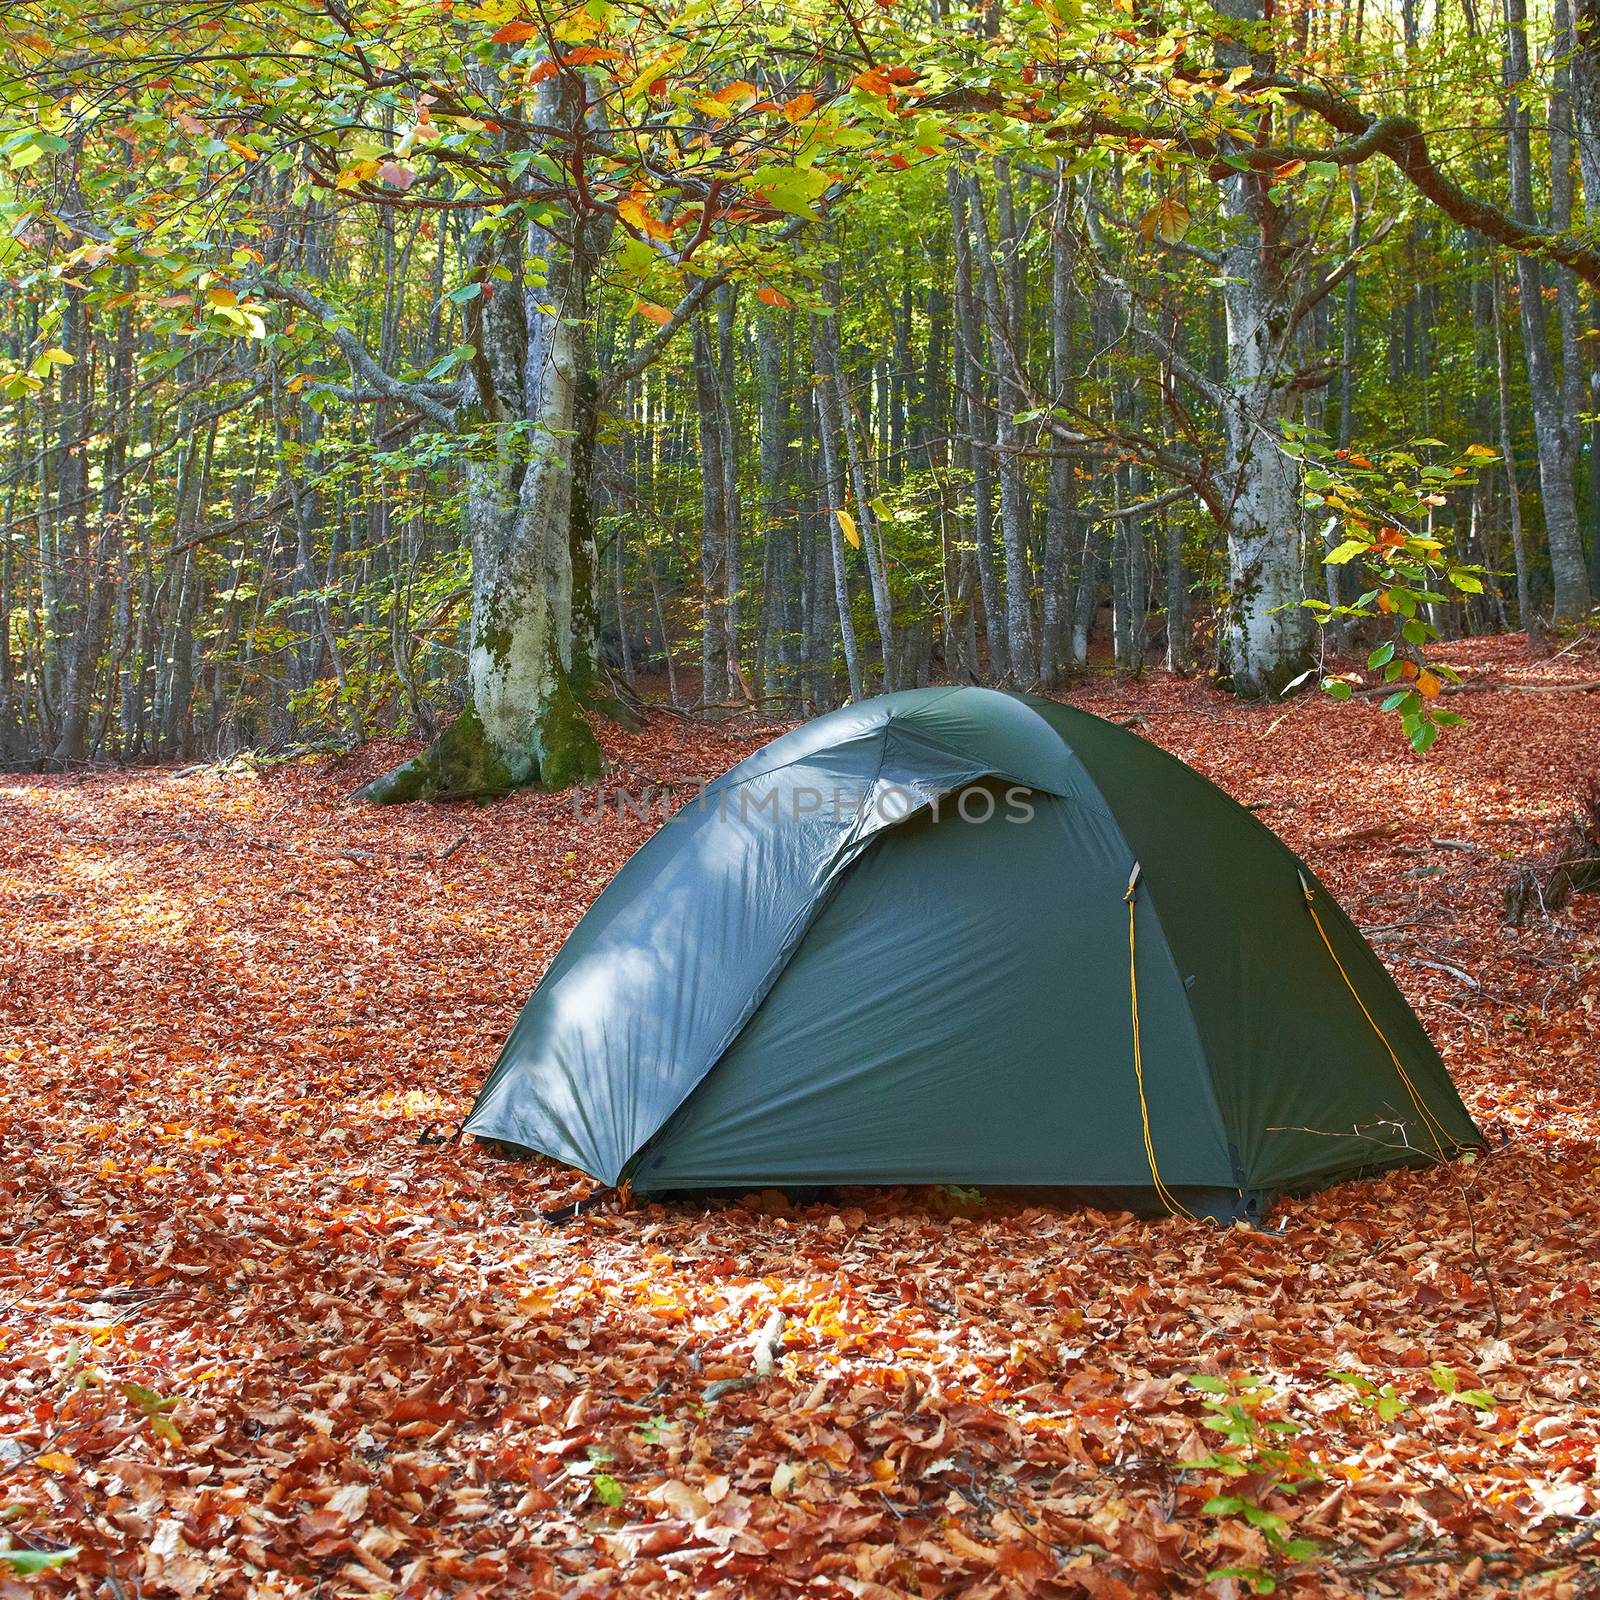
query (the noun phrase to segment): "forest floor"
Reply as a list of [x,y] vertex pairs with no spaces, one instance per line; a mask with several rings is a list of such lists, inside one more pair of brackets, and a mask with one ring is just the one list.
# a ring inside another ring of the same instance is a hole
[[[401,752],[385,743],[343,760],[0,779],[0,1533],[18,1549],[79,1547],[56,1573],[0,1581],[0,1597],[46,1590],[110,1595],[938,1595],[1238,1593],[1273,1580],[1307,1594],[1595,1593],[1600,1584],[1600,895],[1515,930],[1500,920],[1512,859],[1551,849],[1600,753],[1600,693],[1507,691],[1459,698],[1471,722],[1419,759],[1372,701],[1244,708],[1197,684],[1157,678],[1075,691],[1075,703],[1137,725],[1247,802],[1313,864],[1370,932],[1440,1045],[1491,1147],[1474,1165],[1387,1176],[1278,1206],[1270,1232],[894,1191],[793,1208],[771,1195],[739,1203],[601,1208],[558,1226],[543,1215],[583,1191],[570,1172],[417,1139],[460,1118],[523,1001],[568,930],[653,824],[594,813],[594,797],[522,795],[485,808],[352,808],[344,796]],[[618,788],[714,777],[771,730],[693,726],[662,716],[638,734],[606,733]],[[1452,645],[1448,656],[1471,678],[1544,686],[1600,676],[1594,653],[1533,659],[1519,638]],[[1234,1443],[1203,1427],[1209,1395],[1188,1377],[1254,1375]],[[751,1372],[751,1343],[776,1308],[789,1318],[771,1377],[707,1393]],[[1321,1475],[1290,1497],[1271,1488],[1278,1445]],[[1255,1463],[1242,1477],[1178,1466],[1217,1448]],[[1317,1547],[1285,1565],[1268,1545],[1291,1534]]]

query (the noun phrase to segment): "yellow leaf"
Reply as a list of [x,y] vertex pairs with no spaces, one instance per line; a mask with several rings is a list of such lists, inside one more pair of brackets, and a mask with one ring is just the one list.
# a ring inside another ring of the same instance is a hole
[[224,141],[225,145],[246,160],[253,163],[261,159],[259,153],[238,139],[229,137]]
[[682,53],[681,47],[675,47],[652,58],[646,66],[641,69],[625,91],[625,97],[631,99],[649,91],[652,84],[664,77],[677,63]]
[[640,193],[636,192],[619,200],[617,204],[618,215],[628,226],[650,238],[663,239],[671,236],[672,228],[652,215]]
[[1140,235],[1147,241],[1158,239],[1165,244],[1174,244],[1180,241],[1188,231],[1191,218],[1187,207],[1170,195],[1163,198],[1145,212],[1139,224]]
[[40,1455],[37,1459],[37,1465],[58,1472],[64,1472],[74,1470],[76,1463],[69,1453],[53,1451]]
[[1418,675],[1416,686],[1419,693],[1425,697],[1431,698],[1435,697],[1440,693],[1441,683],[1439,679],[1429,671],[1424,670]]
[[233,290],[222,286],[213,286],[206,291],[208,301],[212,305],[218,307],[234,307],[238,305],[238,296]]
[[841,532],[848,543],[855,548],[861,548],[861,539],[854,519],[848,512],[841,508],[836,508],[835,512]]
[[1497,458],[1498,452],[1492,448],[1479,443],[1473,443],[1466,447],[1465,455],[1470,458],[1491,460]]
[[672,314],[670,310],[658,304],[640,300],[635,303],[634,309],[635,313],[659,325],[665,325],[671,321]]
[[782,113],[786,120],[792,124],[796,124],[805,118],[816,107],[816,96],[808,91],[803,93],[784,103]]
[[719,117],[728,117],[744,111],[754,104],[759,97],[759,92],[754,85],[744,80],[738,80],[709,95],[694,101],[695,107],[708,115]]

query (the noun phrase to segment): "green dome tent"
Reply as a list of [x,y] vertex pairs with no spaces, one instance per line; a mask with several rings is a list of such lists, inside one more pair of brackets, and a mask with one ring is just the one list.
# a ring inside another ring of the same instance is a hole
[[1357,929],[1287,846],[1217,787],[1135,734],[1056,702],[973,687],[889,693],[809,722],[752,754],[675,815],[626,864],[570,936],[526,1006],[464,1125],[465,1132],[553,1156],[611,1185],[627,1178],[639,1190],[918,1183],[1071,1188],[1138,1209],[1232,1217],[1259,1214],[1277,1192],[1317,1187],[1365,1171],[1437,1159],[1482,1141],[1422,1027]]

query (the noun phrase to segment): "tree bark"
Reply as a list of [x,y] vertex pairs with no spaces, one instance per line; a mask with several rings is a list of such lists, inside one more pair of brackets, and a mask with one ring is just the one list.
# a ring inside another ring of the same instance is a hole
[[864,699],[865,688],[851,609],[846,549],[838,512],[845,495],[844,476],[839,460],[840,402],[837,384],[829,377],[824,349],[827,333],[824,317],[814,316],[811,322],[813,356],[820,378],[814,389],[822,476],[819,486],[819,513],[826,522],[826,534],[832,557],[833,589],[852,700]]
[[855,495],[857,532],[866,562],[881,652],[883,687],[887,692],[897,687],[892,605],[883,551],[868,478],[864,450],[847,382],[839,334],[838,285],[830,283],[833,314],[817,320],[818,352],[821,373],[832,393],[832,404],[836,409],[844,445],[849,481]]
[[[1223,183],[1223,210],[1231,224],[1222,254],[1228,359],[1224,419],[1228,511],[1227,530],[1231,603],[1227,636],[1227,672],[1236,693],[1248,697],[1274,695],[1311,664],[1309,618],[1304,610],[1299,545],[1300,502],[1298,464],[1280,448],[1281,428],[1292,403],[1284,368],[1294,332],[1285,264],[1292,251],[1286,209],[1273,201],[1271,175],[1252,170],[1232,173]],[[1246,23],[1261,21],[1264,0],[1218,0],[1217,9]]]
[[974,291],[971,241],[968,227],[966,186],[954,164],[947,175],[947,196],[951,215],[956,267],[955,299],[956,337],[954,350],[957,432],[964,434],[972,475],[973,537],[991,680],[1002,680],[1010,676],[1010,661],[993,546],[992,451],[989,428],[988,381],[984,366],[978,306]]
[[[1059,450],[1051,461],[1046,507],[1046,523],[1041,578],[1041,623],[1039,677],[1043,687],[1054,687],[1060,680],[1063,641],[1071,625],[1070,551],[1076,516],[1076,483],[1073,462]],[[1068,408],[1073,402],[1074,325],[1073,282],[1074,252],[1069,216],[1074,187],[1063,163],[1059,167],[1051,243],[1051,403]]]
[[1491,258],[1491,288],[1498,384],[1498,409],[1500,448],[1506,480],[1510,529],[1512,538],[1519,626],[1533,638],[1538,629],[1532,604],[1523,530],[1520,492],[1514,443],[1514,425],[1511,397],[1510,372],[1499,264]]
[[[469,303],[477,403],[459,420],[483,434],[467,470],[464,519],[472,553],[472,596],[466,706],[451,726],[422,754],[364,788],[362,798],[382,802],[492,796],[529,784],[556,790],[599,777],[602,755],[568,678],[572,660],[573,573],[572,568],[573,438],[579,427],[579,388],[588,366],[583,324],[601,239],[588,219],[568,217],[549,227],[530,221],[523,231],[504,237],[478,265],[482,293]],[[560,72],[539,85],[530,117],[536,123],[573,129],[585,120],[582,79]],[[543,282],[536,282],[532,263],[542,263]]]
[[[992,364],[998,373],[995,424],[1002,539],[1006,564],[1003,592],[1009,674],[1022,689],[1032,687],[1037,679],[1030,595],[1032,585],[1029,559],[1026,493],[1021,464],[1021,437],[1016,418],[1027,402],[1013,377],[1020,357],[990,239],[976,174],[968,172],[967,195],[978,292],[986,315]],[[1015,239],[1003,240],[1015,254]]]
[[[1524,353],[1529,382],[1546,533],[1554,586],[1554,610],[1557,618],[1578,618],[1589,609],[1590,592],[1578,521],[1574,479],[1576,419],[1566,416],[1551,352],[1542,263],[1538,257],[1519,250],[1516,259]],[[1529,77],[1525,0],[1506,0],[1506,75],[1510,201],[1513,216],[1526,226],[1534,221],[1529,110],[1521,98],[1520,87]]]

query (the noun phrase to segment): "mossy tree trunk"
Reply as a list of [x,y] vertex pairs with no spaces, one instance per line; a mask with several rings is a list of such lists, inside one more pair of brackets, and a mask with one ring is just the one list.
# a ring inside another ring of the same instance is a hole
[[[472,603],[466,708],[426,751],[366,787],[361,797],[378,802],[486,797],[531,784],[556,790],[599,777],[602,758],[576,689],[592,690],[596,673],[593,615],[593,535],[585,514],[575,528],[574,481],[592,449],[594,410],[584,327],[589,287],[604,240],[593,226],[567,217],[551,226],[513,224],[485,247],[476,274],[484,289],[470,304],[478,404],[463,421],[476,423],[485,436],[467,471],[465,516],[472,554]],[[581,81],[561,73],[542,84],[535,122],[569,127],[582,118]]]

